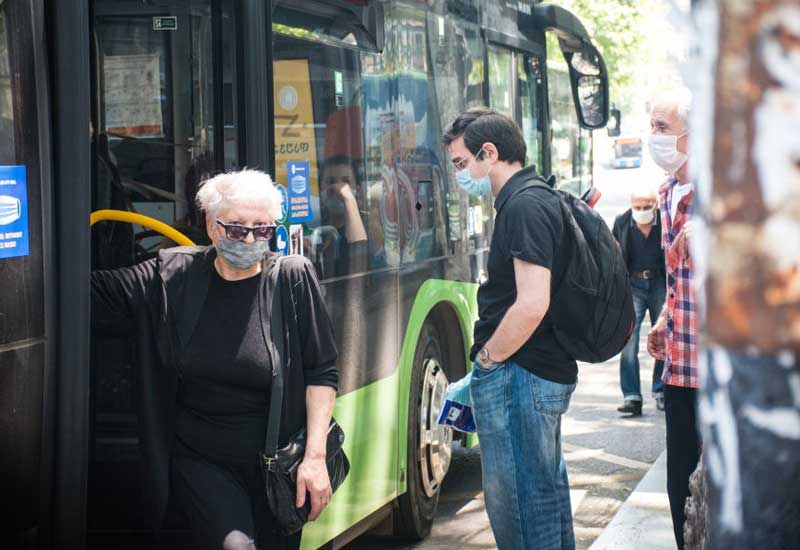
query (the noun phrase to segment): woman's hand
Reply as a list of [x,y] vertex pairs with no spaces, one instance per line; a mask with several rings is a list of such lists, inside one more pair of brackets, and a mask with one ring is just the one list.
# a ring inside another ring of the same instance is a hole
[[332,496],[332,490],[324,457],[312,457],[306,456],[298,467],[297,478],[297,492],[296,507],[300,508],[305,505],[306,492],[310,493],[311,509],[308,519],[313,522],[327,506]]

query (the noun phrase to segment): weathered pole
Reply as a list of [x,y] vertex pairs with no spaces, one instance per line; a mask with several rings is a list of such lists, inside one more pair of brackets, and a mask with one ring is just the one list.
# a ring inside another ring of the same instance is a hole
[[711,547],[721,549],[800,549],[800,0],[708,0],[695,5],[696,49],[692,138],[700,211],[693,243],[703,311],[702,387],[698,407],[703,430],[705,464],[708,475]]

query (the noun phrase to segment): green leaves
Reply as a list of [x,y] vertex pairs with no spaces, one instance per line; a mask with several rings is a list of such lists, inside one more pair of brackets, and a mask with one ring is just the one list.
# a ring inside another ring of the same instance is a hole
[[642,12],[652,5],[650,0],[564,0],[560,3],[575,14],[585,25],[594,43],[603,55],[610,77],[610,92],[611,100],[618,105],[624,103],[632,84],[635,70],[643,61],[644,48],[640,46],[645,40],[642,22]]

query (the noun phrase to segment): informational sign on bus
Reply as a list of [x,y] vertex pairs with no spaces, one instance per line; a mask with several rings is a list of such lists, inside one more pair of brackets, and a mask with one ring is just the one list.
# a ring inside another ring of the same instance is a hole
[[[294,211],[294,204],[304,204],[290,202],[290,219],[292,223],[307,223],[313,220],[313,210],[319,207],[319,198],[317,148],[309,63],[307,59],[276,60],[273,65],[275,85],[275,143],[276,181],[286,184],[291,196],[305,200],[305,208]],[[305,166],[305,190],[302,194],[294,191],[295,186],[300,187],[300,172],[291,173],[292,167],[297,170]],[[292,182],[293,177],[297,177],[293,186]]]
[[313,220],[311,205],[310,164],[308,160],[304,161],[291,161],[287,162],[287,170],[289,197],[289,212],[291,223],[305,223]]
[[282,225],[277,227],[275,238],[275,252],[286,256],[289,252],[289,235],[286,226]]
[[25,166],[0,166],[0,259],[29,256],[28,200],[27,185],[27,174]]
[[275,222],[278,224],[283,224],[286,222],[289,205],[289,198],[287,190],[285,186],[281,184],[277,184],[276,187],[281,195],[281,213],[280,218]]

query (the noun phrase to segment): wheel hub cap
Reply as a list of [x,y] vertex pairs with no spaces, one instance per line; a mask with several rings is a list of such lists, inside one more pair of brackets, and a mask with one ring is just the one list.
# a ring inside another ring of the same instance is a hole
[[446,387],[448,382],[444,372],[436,359],[428,359],[425,364],[425,371],[423,382],[419,434],[420,432],[419,449],[421,477],[424,489],[428,497],[433,497],[439,489],[449,467],[451,455],[452,429],[437,423],[438,417],[444,403]]

